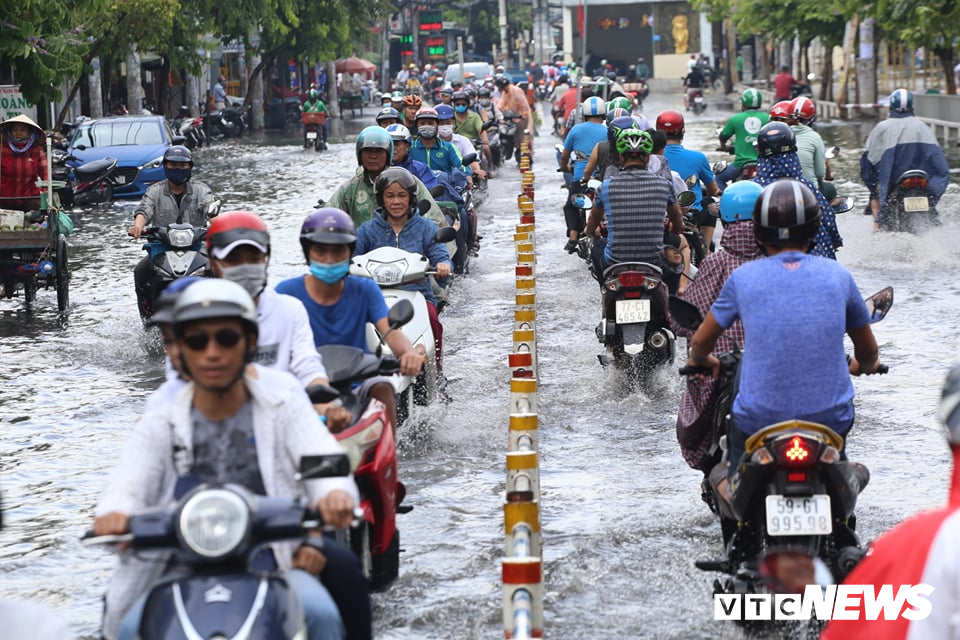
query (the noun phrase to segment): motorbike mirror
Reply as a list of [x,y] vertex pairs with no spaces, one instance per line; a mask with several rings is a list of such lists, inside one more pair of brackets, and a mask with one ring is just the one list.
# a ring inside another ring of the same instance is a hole
[[445,243],[454,241],[456,237],[456,229],[450,225],[439,229],[435,234],[434,239],[434,243]]
[[817,585],[824,586],[832,583],[830,571],[824,562],[814,556],[806,549],[799,549],[795,547],[775,547],[765,553],[758,564],[759,573],[766,586],[774,593],[804,593],[807,585]]
[[470,153],[462,158],[462,166],[466,167],[478,160],[478,155],[475,153]]
[[596,192],[599,190],[602,185],[602,181],[594,178],[587,181],[587,189]]
[[214,200],[206,205],[204,213],[206,218],[209,219],[215,217],[219,214],[221,207],[221,200]]
[[430,194],[435,198],[442,197],[445,193],[445,189],[443,185],[437,184],[429,190]]
[[491,119],[485,122],[482,126],[482,131],[486,131],[498,125],[498,123],[495,119],[491,118]]
[[683,192],[678,196],[677,200],[679,207],[690,207],[695,203],[696,199],[696,193],[692,191],[688,190]]
[[[421,215],[425,215],[431,208],[433,204],[430,200],[422,199],[417,204],[417,209]],[[441,191],[441,196],[443,193]]]
[[322,404],[332,402],[337,399],[340,395],[339,391],[330,386],[321,384],[315,384],[306,388],[306,392],[313,404]]
[[573,202],[574,206],[580,209],[591,209],[593,206],[593,202],[591,198],[583,194],[579,194],[575,197]]
[[678,325],[695,332],[702,322],[703,318],[698,308],[688,301],[673,295],[669,299],[669,312]]
[[812,72],[810,73],[808,73],[808,75],[806,77],[808,81],[812,81],[816,79],[816,74]]
[[884,318],[892,306],[894,298],[893,288],[889,286],[868,297],[865,301],[870,317],[870,322],[874,323],[878,322]]
[[698,178],[695,174],[691,174],[693,175],[688,176],[684,181],[688,188],[692,188],[698,183]]
[[827,159],[831,159],[839,155],[840,151],[840,146],[834,146],[826,150],[825,157]]
[[188,142],[186,136],[178,135],[174,135],[172,138],[172,145],[184,145]]
[[720,174],[726,169],[728,165],[727,161],[723,160],[717,160],[712,166],[712,170],[714,174]]
[[309,480],[313,479],[349,476],[351,469],[349,458],[344,454],[329,454],[327,455],[317,455],[303,456],[300,460],[299,471],[296,475],[296,480]]
[[831,203],[831,207],[835,214],[846,213],[854,208],[854,198],[851,196],[835,198]]
[[396,329],[410,322],[414,315],[414,308],[411,302],[406,299],[399,299],[390,309],[387,318],[390,329]]

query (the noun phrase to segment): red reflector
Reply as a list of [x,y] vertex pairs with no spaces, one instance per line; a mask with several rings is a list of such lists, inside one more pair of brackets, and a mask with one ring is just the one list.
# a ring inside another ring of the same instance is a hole
[[641,296],[641,292],[639,291],[624,291],[623,294],[624,298],[630,298],[634,299],[642,297]]
[[742,178],[752,178],[756,176],[757,169],[756,165],[751,165],[744,168],[741,173]]
[[787,480],[790,482],[805,482],[807,477],[806,473],[800,472],[795,473],[788,473]]
[[792,462],[804,462],[810,455],[810,451],[808,445],[798,436],[794,436],[791,441],[790,444],[784,452],[785,457]]
[[628,287],[639,287],[643,285],[645,278],[644,274],[635,272],[626,272],[618,275],[618,280],[621,286]]
[[915,176],[913,177],[907,178],[901,182],[901,187],[908,189],[926,189],[928,185],[928,180],[922,177]]

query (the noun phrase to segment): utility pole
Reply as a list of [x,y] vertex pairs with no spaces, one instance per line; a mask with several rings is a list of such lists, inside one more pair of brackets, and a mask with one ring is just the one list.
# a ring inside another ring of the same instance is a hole
[[506,0],[499,0],[499,16],[500,38],[501,62],[505,64],[508,53],[510,51],[508,39]]

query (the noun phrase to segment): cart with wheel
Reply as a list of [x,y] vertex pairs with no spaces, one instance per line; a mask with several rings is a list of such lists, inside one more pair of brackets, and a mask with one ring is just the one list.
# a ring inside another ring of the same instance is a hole
[[[41,194],[41,210],[34,212],[28,212],[0,209],[0,282],[3,297],[9,299],[20,294],[28,305],[34,302],[39,288],[56,290],[58,310],[62,313],[67,311],[69,304],[69,283],[70,277],[66,236],[72,232],[72,220],[56,206],[47,206],[49,199],[49,190]],[[57,188],[63,185],[53,181],[50,186],[44,181],[43,186]]]

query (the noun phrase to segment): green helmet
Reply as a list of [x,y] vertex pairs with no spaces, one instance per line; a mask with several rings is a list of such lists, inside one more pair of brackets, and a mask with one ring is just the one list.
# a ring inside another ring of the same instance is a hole
[[389,164],[393,156],[393,140],[390,134],[383,128],[375,125],[364,128],[358,135],[356,139],[356,154],[358,165],[362,164],[361,157],[361,151],[368,148],[383,149],[387,154],[387,163]]
[[617,135],[616,142],[616,149],[619,154],[623,154],[638,153],[648,155],[652,152],[654,144],[652,138],[648,132],[639,129],[629,128],[625,128]]
[[315,89],[311,89],[308,94],[310,99],[316,101],[319,97],[319,91]]
[[626,109],[629,113],[633,108],[633,104],[631,100],[623,95],[618,97],[614,98],[607,103],[607,110],[608,112],[616,108]]
[[741,103],[743,109],[759,109],[762,104],[762,94],[756,89],[752,88],[748,88],[741,94]]

